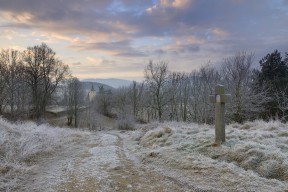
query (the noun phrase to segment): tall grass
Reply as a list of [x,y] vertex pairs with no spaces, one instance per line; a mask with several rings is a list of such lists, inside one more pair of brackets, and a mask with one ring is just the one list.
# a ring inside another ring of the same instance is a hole
[[38,126],[32,122],[20,123],[22,122],[15,123],[11,123],[0,117],[0,191],[9,191],[17,188],[18,183],[27,172],[36,164],[38,160],[44,157],[49,154],[53,154],[60,146],[75,140],[75,137],[79,138],[85,135],[85,133],[80,131],[65,128],[58,128],[52,127],[48,125],[42,125]]
[[[280,181],[288,182],[288,124],[281,123],[280,121],[274,121],[266,122],[257,120],[259,121],[247,122],[243,124],[232,124],[227,126],[226,131],[226,142],[219,147],[212,147],[211,145],[214,141],[215,135],[213,126],[168,122],[159,124],[157,128],[149,131],[144,134],[140,140],[140,144],[144,147],[148,147],[159,150],[165,150],[169,149],[169,158],[175,157],[178,160],[179,153],[189,154],[196,158],[199,153],[206,158],[216,162],[212,165],[216,167],[216,164],[226,163],[227,167],[231,163],[246,171],[252,171],[262,177],[269,179],[276,179]],[[185,159],[183,155],[181,160]],[[190,161],[191,166],[194,164]],[[199,160],[204,161],[203,158]]]

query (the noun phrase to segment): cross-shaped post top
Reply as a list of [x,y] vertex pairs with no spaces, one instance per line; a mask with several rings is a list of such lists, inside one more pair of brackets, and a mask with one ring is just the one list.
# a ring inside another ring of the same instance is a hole
[[210,102],[213,103],[220,103],[224,104],[230,101],[230,98],[231,94],[225,94],[224,86],[222,85],[216,85],[215,90],[215,95],[210,95],[209,98]]

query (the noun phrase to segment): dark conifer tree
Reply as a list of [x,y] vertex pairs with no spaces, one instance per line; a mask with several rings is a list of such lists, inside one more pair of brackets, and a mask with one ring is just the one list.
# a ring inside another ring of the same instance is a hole
[[[288,62],[287,52],[285,58],[286,59],[282,60],[281,54],[277,49],[273,52],[268,54],[263,58],[259,62],[261,67],[262,68],[258,71],[254,73],[258,76],[256,78],[257,86],[267,89],[271,98],[266,102],[265,106],[266,110],[265,114],[263,114],[265,118],[269,118],[273,117],[282,118],[279,112],[280,111],[279,102],[284,99],[284,95],[286,98],[288,95]],[[279,93],[281,93],[281,97],[279,97]],[[285,92],[283,95],[283,90]]]

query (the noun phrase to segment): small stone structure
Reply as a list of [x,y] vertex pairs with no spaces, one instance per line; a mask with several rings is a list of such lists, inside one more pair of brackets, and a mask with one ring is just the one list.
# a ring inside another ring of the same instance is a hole
[[91,102],[94,100],[95,100],[96,96],[96,92],[94,88],[93,83],[91,89],[88,93],[88,98],[90,103]]
[[225,142],[225,103],[229,102],[231,94],[225,94],[224,87],[223,85],[216,85],[215,90],[215,95],[210,95],[209,98],[210,102],[215,104],[215,145],[220,145],[220,144]]

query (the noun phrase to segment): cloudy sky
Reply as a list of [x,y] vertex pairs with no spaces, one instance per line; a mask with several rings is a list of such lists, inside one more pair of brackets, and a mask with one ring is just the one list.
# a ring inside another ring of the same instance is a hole
[[72,74],[80,78],[117,78],[141,80],[143,76],[143,71],[149,60],[157,61],[162,60],[168,62],[170,71],[182,71],[189,72],[208,63],[219,64],[223,59],[241,51],[254,52],[256,65],[260,58],[276,49],[283,53],[288,51],[288,0],[46,0],[0,0],[0,48],[11,48],[23,50],[29,46],[37,45],[43,42],[47,43],[57,54],[60,59],[70,66]]

